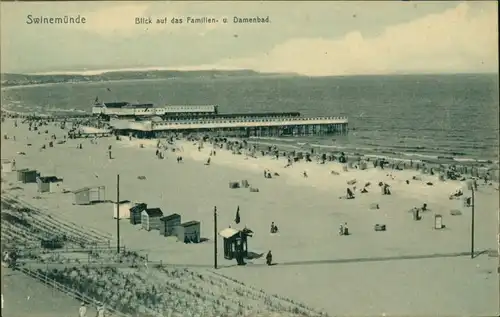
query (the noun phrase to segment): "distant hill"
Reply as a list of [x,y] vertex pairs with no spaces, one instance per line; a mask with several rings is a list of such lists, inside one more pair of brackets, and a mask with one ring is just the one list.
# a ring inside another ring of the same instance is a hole
[[208,78],[258,76],[264,76],[281,75],[274,73],[261,73],[251,70],[199,70],[187,71],[165,70],[159,70],[137,71],[132,70],[130,71],[111,71],[93,75],[71,74],[29,74],[1,73],[2,86],[13,86],[35,84],[62,83],[69,82],[87,82],[102,81],[121,80],[144,79],[157,79],[180,78]]

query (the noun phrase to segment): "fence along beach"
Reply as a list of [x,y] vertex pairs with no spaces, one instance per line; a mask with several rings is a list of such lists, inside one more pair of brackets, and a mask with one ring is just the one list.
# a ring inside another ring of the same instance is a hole
[[[305,144],[298,148],[287,146],[272,147],[274,142],[255,144],[255,139],[233,139],[220,136],[203,139],[203,134],[181,135],[173,133],[160,139],[141,139],[133,137],[67,138],[71,123],[62,130],[60,122],[48,122],[35,131],[29,129],[29,121],[9,118],[3,122],[2,158],[16,160],[16,168],[34,168],[43,175],[55,175],[64,179],[58,192],[38,193],[35,184],[19,184],[12,173],[2,173],[3,187],[9,194],[41,208],[45,213],[115,236],[116,222],[112,216],[112,204],[106,203],[83,206],[74,206],[71,192],[86,186],[106,186],[108,199],[113,200],[116,174],[121,174],[120,197],[161,208],[165,214],[180,213],[184,219],[201,221],[201,236],[209,240],[192,246],[160,236],[157,231],[146,231],[121,221],[121,240],[128,249],[146,252],[151,263],[192,267],[204,271],[213,265],[213,206],[218,206],[219,228],[248,226],[255,234],[249,240],[249,249],[257,255],[272,250],[276,267],[266,267],[264,257],[248,260],[244,268],[235,267],[235,262],[224,259],[221,250],[217,257],[222,269],[218,273],[241,281],[247,285],[303,302],[331,314],[364,314],[388,311],[425,314],[434,313],[459,314],[465,311],[483,314],[493,311],[498,305],[490,296],[498,286],[495,282],[496,258],[483,254],[471,262],[452,258],[468,252],[470,245],[470,208],[464,204],[464,198],[470,197],[471,171],[476,175],[476,249],[494,255],[498,201],[498,183],[493,169],[464,167],[364,157],[360,155],[327,151]],[[353,298],[376,293],[372,308],[354,306]],[[432,284],[433,292],[428,292],[429,286],[415,286],[401,294],[401,285],[417,285],[416,281],[432,281],[439,275],[439,284]],[[341,281],[343,291],[332,298],[317,297],[318,293],[331,293],[331,281]],[[297,274],[304,276],[299,289],[286,280]],[[367,277],[360,283],[352,277],[365,274],[370,269],[379,279]],[[229,188],[228,183],[247,181],[250,188]],[[458,273],[471,279],[467,287],[455,278]],[[347,224],[349,236],[338,236],[339,226]],[[240,206],[241,224],[234,224],[236,206]],[[447,294],[442,302],[435,303],[433,293]],[[435,229],[436,215],[441,215],[444,227]],[[270,234],[269,227],[273,222],[280,230]],[[375,225],[385,225],[386,231],[374,231]],[[414,209],[419,209],[421,218],[414,221]],[[303,292],[314,285],[318,292]],[[398,270],[415,272],[407,275],[398,274]],[[58,139],[50,148],[51,135]],[[461,214],[452,214],[451,210],[459,210]],[[111,146],[112,158],[107,154]],[[399,261],[407,257],[413,261]],[[399,294],[394,304],[394,294]]]

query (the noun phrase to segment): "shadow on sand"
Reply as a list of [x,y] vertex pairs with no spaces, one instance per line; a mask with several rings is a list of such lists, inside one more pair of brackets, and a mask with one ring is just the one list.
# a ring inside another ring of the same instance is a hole
[[[470,251],[468,252],[442,253],[431,254],[415,255],[399,256],[377,257],[356,258],[344,259],[321,260],[301,261],[281,262],[272,263],[271,266],[276,266],[274,265],[283,266],[306,265],[329,264],[351,263],[372,262],[394,261],[397,260],[415,260],[422,259],[443,258],[447,258],[469,256],[471,255]],[[486,254],[490,256],[489,254],[493,251],[489,249],[481,250],[474,253],[474,258]],[[269,266],[265,263],[256,263],[249,266],[250,267],[258,267]],[[234,266],[232,265],[227,266],[221,265],[220,268],[228,268]]]
[[[112,204],[115,202],[111,200],[95,200],[90,202],[86,204],[80,204],[80,206],[88,206],[102,204],[106,204],[110,203]],[[73,205],[77,205],[79,204],[73,203]],[[71,193],[73,192],[69,192],[67,193]]]
[[[400,260],[416,260],[421,259],[444,258],[450,258],[457,257],[470,256],[472,252],[467,252],[441,253],[431,254],[415,255],[399,256],[377,257],[358,258],[344,259],[327,260],[309,261],[299,261],[287,262],[279,263],[280,266],[284,265],[288,266],[299,265],[326,264],[349,263],[374,262],[378,262]],[[489,250],[482,250],[474,253],[474,258],[484,254],[488,254]]]
[[254,252],[248,251],[248,255],[247,253],[246,259],[253,260],[253,259],[257,259],[261,258],[264,254],[265,253],[261,253],[259,254]]

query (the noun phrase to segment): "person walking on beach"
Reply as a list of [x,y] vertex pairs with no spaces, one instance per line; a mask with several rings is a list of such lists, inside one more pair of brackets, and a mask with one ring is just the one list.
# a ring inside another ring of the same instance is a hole
[[345,236],[349,235],[349,230],[347,224],[347,222],[345,222],[343,226],[343,235],[347,235]]
[[103,304],[99,304],[99,306],[97,308],[97,312],[96,317],[105,317],[105,308]]
[[270,249],[266,256],[266,264],[269,266],[273,265],[272,264],[272,254]]
[[79,315],[77,316],[82,317],[86,317],[87,309],[84,302],[82,302],[80,307],[79,310]]

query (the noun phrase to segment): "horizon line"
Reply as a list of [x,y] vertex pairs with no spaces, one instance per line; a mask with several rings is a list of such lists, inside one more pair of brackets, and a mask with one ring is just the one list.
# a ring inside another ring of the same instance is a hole
[[449,71],[441,72],[402,72],[374,73],[330,74],[310,75],[293,72],[264,71],[247,68],[225,67],[207,67],[203,68],[187,67],[179,67],[175,68],[167,67],[134,67],[128,68],[105,69],[85,70],[72,70],[62,71],[58,70],[54,71],[32,72],[0,72],[1,75],[14,75],[37,76],[73,75],[82,76],[97,76],[111,73],[122,72],[126,73],[137,72],[173,71],[184,72],[193,72],[214,71],[231,72],[244,71],[253,72],[259,74],[263,74],[290,75],[304,77],[336,77],[359,76],[365,76],[414,75],[464,75],[468,74],[495,75],[499,75],[499,71],[463,71],[453,72]]

